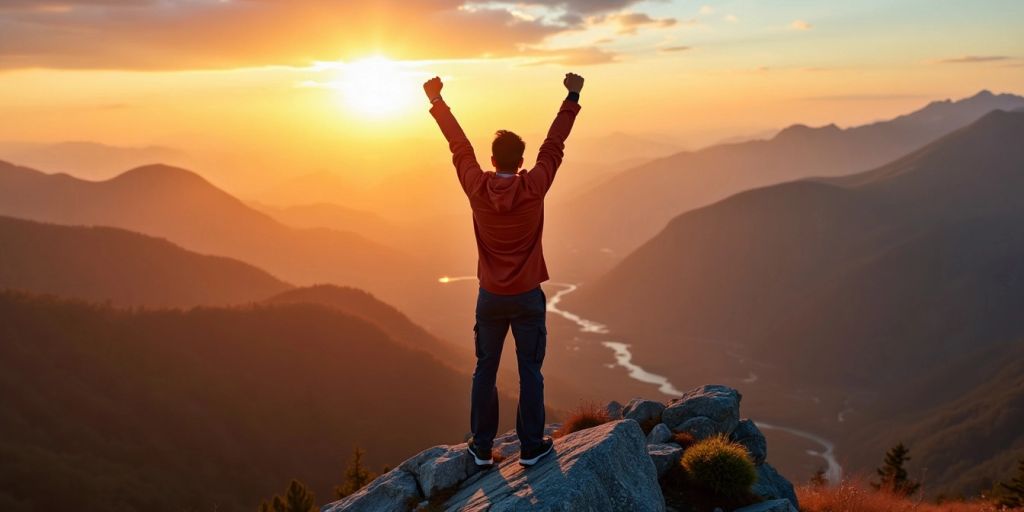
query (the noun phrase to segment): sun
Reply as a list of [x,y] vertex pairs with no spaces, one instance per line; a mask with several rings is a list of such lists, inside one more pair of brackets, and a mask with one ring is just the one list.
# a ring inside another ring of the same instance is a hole
[[382,56],[373,56],[339,65],[340,73],[334,85],[344,105],[352,111],[368,117],[386,117],[395,115],[407,109],[414,101],[418,90],[417,75],[409,70],[401,63]]

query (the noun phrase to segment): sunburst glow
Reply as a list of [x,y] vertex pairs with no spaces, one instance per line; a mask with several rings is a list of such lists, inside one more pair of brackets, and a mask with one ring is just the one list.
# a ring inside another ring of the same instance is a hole
[[417,81],[419,77],[400,63],[382,56],[375,56],[339,65],[340,73],[334,85],[346,107],[360,114],[373,117],[383,117],[396,114],[408,108],[416,98],[415,94],[419,88]]

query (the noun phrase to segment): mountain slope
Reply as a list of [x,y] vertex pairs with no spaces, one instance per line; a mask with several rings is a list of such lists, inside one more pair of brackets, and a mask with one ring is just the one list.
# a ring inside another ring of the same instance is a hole
[[[980,352],[999,362],[1024,335],[1024,230],[1024,145],[1024,113],[996,111],[916,152],[881,168],[845,178],[799,181],[746,192],[675,218],[660,234],[625,259],[622,264],[566,302],[589,317],[607,319],[614,332],[629,334],[636,360],[644,367],[678,380],[727,376],[738,361],[759,375],[758,386],[791,392],[812,389],[815,398],[827,401],[799,422],[813,421],[842,435],[893,413],[922,414],[975,391],[980,381],[932,373]],[[1020,440],[1013,436],[992,441],[985,456],[992,457],[995,445],[1008,446]],[[847,425],[837,424],[836,413],[848,408]],[[702,366],[687,364],[692,353],[702,353]],[[920,392],[904,395],[892,391],[910,388]],[[1012,388],[1017,385],[1007,379],[995,385]],[[886,400],[894,395],[904,398],[899,403]]]
[[[398,344],[372,323],[330,308],[308,304],[193,309],[188,311],[120,310],[0,292],[0,391],[6,399],[0,415],[0,479],[8,483],[0,498],[6,509],[67,510],[250,510],[294,477],[309,483],[321,498],[332,496],[331,486],[340,482],[353,445],[367,449],[367,462],[373,470],[411,456],[424,445],[442,440],[460,442],[467,427],[468,377],[451,371],[431,356]],[[514,411],[514,404],[503,400],[502,409]]]
[[4,217],[0,217],[0,287],[95,301],[107,301],[124,306],[189,307],[199,305],[222,305],[248,302],[289,289],[289,285],[250,265],[227,258],[195,254],[163,240],[113,228],[60,226]]
[[158,162],[174,165],[190,165],[193,159],[182,151],[172,148],[159,146],[137,147],[120,147],[85,141],[68,141],[52,144],[43,144],[0,142],[0,159],[18,162],[31,167],[54,170],[67,173],[78,178],[93,180],[109,179],[123,170]]
[[255,210],[190,171],[159,165],[137,168],[106,181],[90,182],[59,174],[50,175],[0,162],[0,214],[60,224],[92,224],[118,227],[165,238],[190,250],[236,258],[256,265],[294,282],[306,283],[330,281],[372,289],[384,279],[400,282],[411,266],[401,254],[352,233],[323,229],[298,229],[290,228]]
[[[1024,234],[1010,227],[1024,218],[1024,206],[1018,199],[1024,188],[1024,150],[1015,142],[1024,131],[1024,115],[996,111],[970,126],[886,167],[842,179],[798,181],[743,193],[721,202],[677,217],[661,233],[571,300],[602,318],[613,318],[639,336],[655,336],[668,327],[694,337],[762,341],[770,335],[787,338],[787,346],[811,338],[806,329],[833,338],[852,328],[862,335],[875,326],[897,322],[906,327],[908,310],[897,303],[915,296],[953,299],[953,292],[975,294],[971,304],[986,303],[976,314],[1004,314],[1018,298],[1011,286],[1007,296],[993,296],[999,279],[1016,279],[1019,271],[1005,266],[1024,246]],[[621,311],[623,302],[642,306],[641,311]],[[1004,335],[1017,327],[1005,326]],[[892,300],[889,308],[878,302]]]
[[969,123],[996,109],[1010,110],[1024,106],[1024,97],[983,91],[973,97],[957,101],[934,102],[915,112],[886,121],[844,129],[831,125],[818,128],[796,125],[783,130],[771,139],[713,146],[699,151],[678,153],[621,173],[574,200],[550,208],[546,244],[556,261],[575,262],[582,259],[587,265],[573,267],[584,277],[607,269],[631,251],[658,233],[670,219],[689,210],[706,205],[747,189],[813,176],[839,176],[885,164]]
[[406,315],[396,308],[375,298],[372,294],[360,289],[327,285],[318,285],[310,287],[291,289],[275,295],[264,301],[269,304],[307,303],[320,305],[338,309],[348,314],[358,316],[372,322],[397,342],[410,349],[426,351],[430,353],[436,358],[453,366],[470,369],[476,363],[465,350],[460,350],[451,344],[436,337],[420,326],[410,320]]

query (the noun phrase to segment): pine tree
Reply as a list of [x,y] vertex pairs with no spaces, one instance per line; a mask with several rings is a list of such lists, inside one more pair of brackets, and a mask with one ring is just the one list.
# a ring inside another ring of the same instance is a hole
[[315,494],[306,486],[297,480],[293,479],[290,483],[286,492],[285,496],[276,495],[272,497],[271,502],[263,501],[258,508],[259,512],[317,512],[318,508],[315,504]]
[[1016,477],[1008,482],[1002,482],[999,484],[1002,492],[997,501],[998,505],[1009,508],[1013,508],[1024,507],[1024,457],[1018,461],[1018,469]]
[[813,487],[820,488],[826,487],[828,483],[826,476],[826,469],[819,467],[815,472],[811,478],[810,483]]
[[910,480],[904,464],[911,459],[909,455],[909,449],[901,442],[887,452],[882,466],[875,471],[879,476],[879,481],[870,483],[875,490],[882,490],[908,496],[912,495],[918,491],[921,483]]
[[345,479],[343,484],[335,487],[335,492],[338,498],[343,498],[353,494],[373,480],[375,476],[364,466],[362,460],[365,452],[356,446],[353,451],[353,455],[351,461],[345,471]]

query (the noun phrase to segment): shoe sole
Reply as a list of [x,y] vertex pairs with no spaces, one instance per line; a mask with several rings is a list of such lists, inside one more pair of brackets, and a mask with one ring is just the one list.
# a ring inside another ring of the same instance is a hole
[[467,450],[473,458],[476,466],[483,467],[493,466],[493,459],[481,459],[477,457],[475,453],[471,450],[467,448]]
[[528,459],[520,459],[519,464],[526,467],[529,467],[534,465],[542,458],[553,451],[553,443],[547,450],[540,454],[532,458]]

